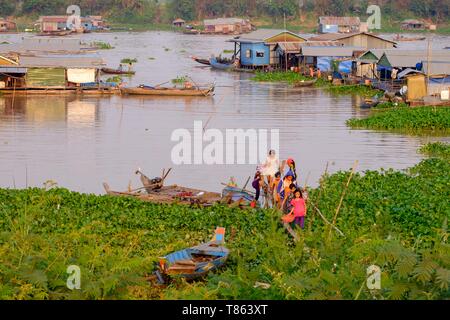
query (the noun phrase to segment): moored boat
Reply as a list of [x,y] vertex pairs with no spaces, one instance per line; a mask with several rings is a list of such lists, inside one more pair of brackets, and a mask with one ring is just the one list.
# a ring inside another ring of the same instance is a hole
[[208,59],[204,59],[196,57],[192,57],[193,60],[201,64],[210,66],[211,65],[209,60]]
[[396,41],[422,41],[426,39],[426,37],[406,37],[402,35],[396,35],[393,40]]
[[254,200],[254,196],[251,192],[246,190],[243,188],[236,187],[230,186],[226,186],[222,191],[222,199],[228,199],[232,202],[242,203],[245,204],[249,204]]
[[205,97],[213,95],[215,87],[211,86],[207,88],[199,88],[195,87],[189,88],[175,88],[159,87],[155,87],[145,86],[141,85],[141,86],[133,88],[120,88],[122,94],[131,95],[146,95],[169,96],[201,96]]
[[109,74],[119,74],[134,75],[135,73],[135,71],[128,70],[124,70],[108,68],[101,68],[102,73]]
[[51,31],[38,33],[37,36],[65,36],[69,35],[73,33],[73,31],[69,30],[64,30],[62,31]]
[[211,67],[222,70],[231,70],[235,69],[235,65],[234,62],[226,61],[220,61],[216,58],[214,57],[209,60]]
[[361,103],[360,108],[363,109],[368,109],[374,107],[379,104],[379,101],[374,99],[365,99],[363,103]]
[[317,81],[317,79],[312,79],[314,80],[304,80],[296,81],[293,86],[296,87],[306,87],[313,86]]
[[167,282],[168,278],[179,277],[191,280],[201,278],[209,272],[214,271],[221,267],[225,264],[230,252],[229,249],[223,246],[225,238],[225,228],[218,227],[212,240],[208,242],[171,253],[161,258],[159,262],[157,271],[155,271],[155,275],[160,283],[163,284]]
[[174,203],[186,205],[191,205],[210,206],[221,201],[221,195],[217,193],[175,185],[164,186],[164,182],[171,170],[163,171],[162,176],[151,179],[146,176],[138,169],[135,174],[139,174],[143,187],[136,189],[123,192],[116,191],[112,191],[107,183],[103,184],[105,190],[108,195],[134,197],[144,201],[161,204],[172,204]]

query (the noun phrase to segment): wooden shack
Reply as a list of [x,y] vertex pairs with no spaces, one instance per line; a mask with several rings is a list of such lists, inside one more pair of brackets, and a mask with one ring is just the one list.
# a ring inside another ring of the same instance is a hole
[[204,20],[204,24],[205,32],[209,33],[222,34],[238,34],[247,33],[252,31],[252,26],[249,20],[240,18],[219,18],[217,19],[208,19]]
[[17,30],[17,26],[15,22],[11,21],[6,19],[0,18],[0,32],[16,31]]
[[359,17],[349,17],[327,16],[319,16],[318,27],[319,33],[348,33],[359,32],[361,24]]

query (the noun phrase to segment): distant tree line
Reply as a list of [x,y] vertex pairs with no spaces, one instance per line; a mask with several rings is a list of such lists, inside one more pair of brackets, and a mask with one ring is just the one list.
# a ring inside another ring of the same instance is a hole
[[176,17],[180,17],[188,21],[214,17],[244,16],[253,17],[268,16],[276,20],[284,16],[289,19],[298,17],[303,14],[326,15],[355,15],[364,16],[367,8],[371,3],[379,5],[383,14],[400,19],[406,14],[410,14],[424,18],[430,18],[438,22],[445,22],[449,20],[449,0],[21,0],[17,1],[5,0],[0,0],[0,16],[17,15],[65,14],[68,5],[75,4],[80,6],[83,14],[102,14],[122,22],[167,22]]
[[413,14],[419,17],[430,18],[440,21],[444,21],[449,19],[449,0],[173,0],[169,2],[168,9],[172,16],[182,17],[188,20],[200,19],[205,17],[228,16],[247,16],[251,17],[262,16],[281,17],[285,16],[290,17],[296,17],[303,13],[312,13],[316,15],[334,15],[338,16],[347,15],[362,15],[366,14],[367,7],[372,4],[379,5],[383,13],[392,16],[400,18],[402,14],[409,13]]

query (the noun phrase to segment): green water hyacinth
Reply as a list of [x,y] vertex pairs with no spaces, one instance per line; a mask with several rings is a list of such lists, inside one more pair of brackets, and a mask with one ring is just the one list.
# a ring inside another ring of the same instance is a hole
[[367,118],[359,119],[351,119],[347,121],[347,125],[354,129],[366,129],[383,130],[396,131],[416,135],[431,134],[442,135],[446,135],[450,133],[450,107],[433,107],[427,106],[425,107],[401,107],[393,109],[381,110],[374,110]]
[[[448,236],[450,165],[448,161],[434,158],[425,160],[413,168],[403,172],[391,170],[365,172],[354,175],[343,202],[336,224],[345,236],[333,232],[328,239],[329,228],[312,207],[317,206],[323,215],[331,221],[350,173],[345,171],[323,176],[318,189],[310,189],[305,229],[299,230],[300,240],[295,243],[279,222],[281,214],[275,211],[253,209],[243,210],[217,205],[205,208],[176,205],[158,205],[131,198],[82,194],[58,188],[47,190],[36,188],[22,190],[0,189],[0,299],[445,299],[449,294],[450,254]],[[209,240],[216,226],[226,227],[226,246],[232,251],[225,267],[202,280],[190,283],[177,279],[167,287],[151,286],[146,279],[161,256]],[[381,272],[381,290],[371,291],[365,286],[367,277],[366,268],[372,265],[380,266]],[[71,290],[66,287],[67,271],[69,265],[79,266],[81,274],[81,290]],[[269,284],[265,287],[255,286],[256,282]]]

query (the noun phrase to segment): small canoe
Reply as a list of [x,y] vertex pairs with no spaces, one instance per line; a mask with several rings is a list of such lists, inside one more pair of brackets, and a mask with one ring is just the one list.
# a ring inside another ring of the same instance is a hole
[[314,80],[305,80],[297,81],[294,83],[294,87],[309,87],[314,85],[317,81],[317,79],[312,79]]
[[192,59],[197,62],[201,64],[210,66],[210,61],[207,59],[205,59],[194,57]]
[[366,99],[362,104],[361,102],[360,108],[363,109],[368,109],[374,107],[378,104],[379,104],[379,102],[378,100]]
[[192,280],[204,277],[208,273],[217,269],[225,265],[225,264],[230,252],[224,245],[225,228],[218,227],[212,240],[202,244],[171,253],[161,258],[159,262],[157,271],[155,271],[158,281],[162,284],[166,283],[171,278],[184,278],[188,280]]
[[123,70],[108,68],[101,68],[102,73],[109,74],[119,74],[134,75],[135,73],[135,71],[131,71]]
[[155,87],[144,87],[140,86],[135,88],[120,88],[122,94],[133,95],[145,95],[168,96],[201,96],[205,97],[213,95],[214,91],[214,85],[206,89],[190,88],[177,88]]
[[223,70],[232,70],[235,68],[235,64],[233,62],[229,63],[227,63],[219,62],[216,58],[212,58],[209,60],[211,67],[212,67],[216,69]]

